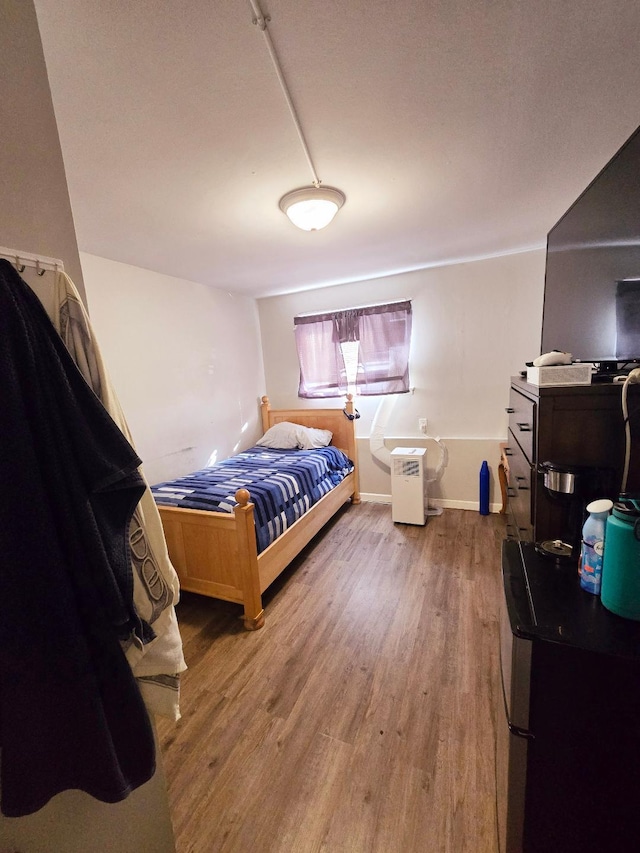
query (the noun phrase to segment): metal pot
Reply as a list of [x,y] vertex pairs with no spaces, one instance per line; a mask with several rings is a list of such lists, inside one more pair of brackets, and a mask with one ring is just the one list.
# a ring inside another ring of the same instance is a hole
[[562,495],[575,495],[579,493],[580,489],[580,468],[568,466],[552,462],[545,462],[540,464],[539,468],[543,476],[543,482],[546,489],[553,494]]

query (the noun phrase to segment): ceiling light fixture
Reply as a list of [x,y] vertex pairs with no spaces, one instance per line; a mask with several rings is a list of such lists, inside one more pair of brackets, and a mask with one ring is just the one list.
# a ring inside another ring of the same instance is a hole
[[329,224],[345,201],[345,195],[339,190],[331,187],[321,186],[309,186],[290,191],[281,198],[279,205],[281,210],[286,214],[293,224],[303,230],[310,231],[319,230]]
[[303,230],[310,231],[320,230],[328,225],[345,202],[346,198],[343,192],[333,187],[323,186],[315,168],[277,55],[267,26],[271,19],[263,15],[257,0],[249,0],[254,16],[252,21],[262,32],[282,90],[290,112],[312,175],[312,185],[290,191],[281,198],[279,204],[280,208],[296,226]]

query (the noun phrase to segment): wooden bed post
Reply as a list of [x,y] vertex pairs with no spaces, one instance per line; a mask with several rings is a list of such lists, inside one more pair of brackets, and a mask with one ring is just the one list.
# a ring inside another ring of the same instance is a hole
[[[355,424],[355,417],[350,417],[350,421],[352,429],[352,448],[350,448],[350,457],[355,467],[356,472],[355,483],[355,489],[351,499],[352,504],[356,505],[361,503],[359,488],[359,478],[358,473],[359,469],[358,462],[358,455],[356,435]],[[353,401],[353,395],[349,393],[346,397],[345,411],[349,416],[355,416],[355,407]]]
[[261,411],[262,425],[263,435],[267,431],[270,425],[269,423],[270,405],[269,399],[266,395],[261,398]]
[[242,584],[244,611],[244,625],[247,630],[256,630],[264,626],[264,611],[262,605],[254,519],[253,504],[249,502],[250,494],[246,489],[239,489],[234,496],[238,503],[234,510],[234,514],[236,519],[239,563],[242,576]]

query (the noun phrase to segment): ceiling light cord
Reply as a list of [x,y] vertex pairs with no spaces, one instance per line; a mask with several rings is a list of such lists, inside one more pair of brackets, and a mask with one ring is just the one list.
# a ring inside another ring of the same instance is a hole
[[314,166],[304,134],[294,105],[272,40],[268,28],[268,24],[271,20],[269,16],[264,16],[256,0],[249,0],[254,16],[252,23],[258,26],[262,32],[283,93],[289,109],[313,178],[312,183],[317,188],[321,186],[321,181]]

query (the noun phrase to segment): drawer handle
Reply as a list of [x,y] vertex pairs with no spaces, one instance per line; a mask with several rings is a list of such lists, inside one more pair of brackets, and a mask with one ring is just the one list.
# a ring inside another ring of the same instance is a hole
[[517,488],[521,490],[529,490],[529,485],[522,485],[521,486],[520,481],[527,483],[527,478],[522,476],[516,476],[516,480],[518,481],[518,485]]
[[515,413],[515,409],[511,407],[506,407],[505,410],[506,413],[511,414]]
[[527,423],[518,423],[516,424],[521,432],[531,432],[531,425]]
[[508,457],[509,457],[513,456],[513,453],[510,447],[505,447],[503,450],[504,455]]
[[507,493],[509,497],[513,498],[518,496],[514,487],[509,486],[507,489]]

